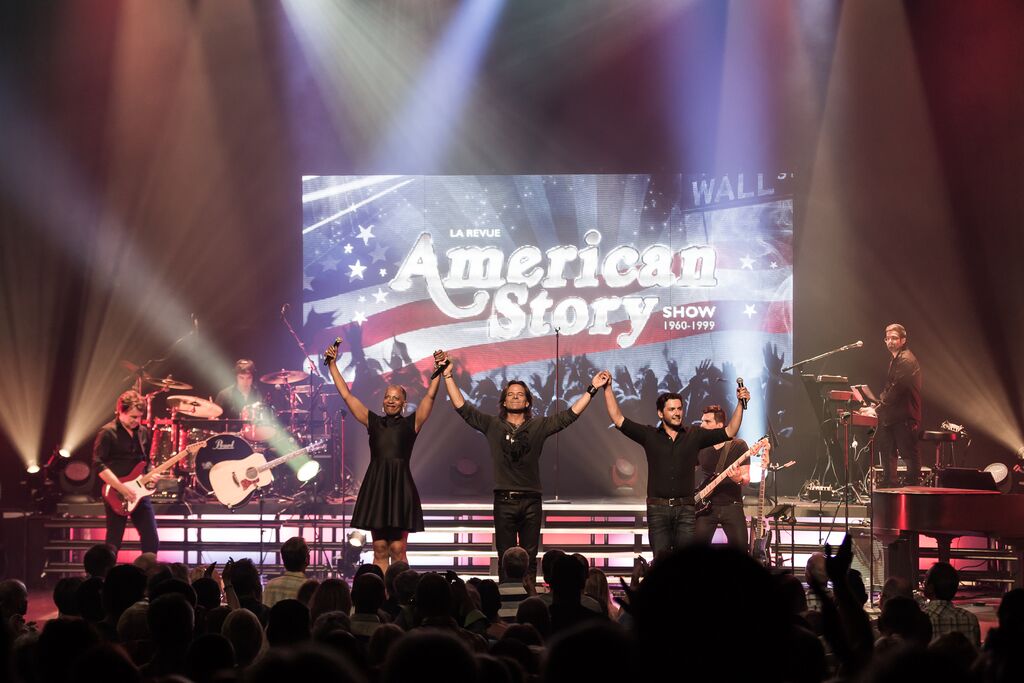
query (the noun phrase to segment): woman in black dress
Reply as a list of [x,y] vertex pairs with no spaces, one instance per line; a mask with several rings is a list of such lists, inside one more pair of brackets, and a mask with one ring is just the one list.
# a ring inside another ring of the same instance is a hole
[[352,526],[370,531],[373,539],[374,562],[386,572],[390,562],[407,561],[406,549],[408,533],[424,530],[422,507],[409,465],[413,448],[418,432],[429,417],[440,382],[440,375],[431,380],[426,394],[413,415],[405,416],[406,390],[400,385],[389,385],[385,391],[382,416],[371,412],[350,390],[336,365],[337,345],[331,345],[325,352],[326,361],[336,388],[354,417],[369,430],[370,462],[362,483],[351,520]]

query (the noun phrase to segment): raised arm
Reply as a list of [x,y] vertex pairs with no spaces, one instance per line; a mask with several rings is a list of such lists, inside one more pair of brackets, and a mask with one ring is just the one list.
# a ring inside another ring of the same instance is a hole
[[744,410],[742,406],[742,400],[750,400],[750,395],[749,390],[745,387],[737,387],[737,404],[733,414],[729,422],[725,427],[725,431],[730,438],[735,437],[739,430],[741,425]]
[[337,349],[337,342],[326,349],[325,354],[327,365],[336,389],[345,402],[355,419],[363,425],[367,427],[369,412],[365,405],[351,392],[347,384],[336,365]]
[[453,377],[453,367],[451,358],[444,352],[435,352],[435,360],[440,363],[449,362],[449,364],[442,373],[445,381],[445,385],[452,405],[457,411],[465,404],[465,400],[460,390]]
[[614,393],[609,384],[604,391],[606,408],[610,418],[616,427],[621,427],[624,417],[619,406]]
[[607,385],[610,379],[610,373],[607,371],[599,371],[594,377],[586,392],[584,392],[570,408],[576,415],[581,415],[583,411],[587,408],[593,396],[599,390]]
[[417,433],[428,419],[434,404],[435,398],[440,386],[441,376],[431,378],[426,395],[421,401],[416,411],[414,428]]

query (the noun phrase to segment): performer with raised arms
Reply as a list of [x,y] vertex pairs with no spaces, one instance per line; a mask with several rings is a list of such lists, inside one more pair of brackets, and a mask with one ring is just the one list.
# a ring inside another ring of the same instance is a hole
[[[529,556],[531,582],[536,578],[536,562],[542,522],[542,487],[539,464],[544,442],[550,436],[572,424],[586,408],[597,391],[609,383],[610,375],[606,370],[597,373],[585,391],[570,408],[546,417],[532,417],[533,396],[525,383],[519,380],[510,380],[500,393],[498,415],[484,414],[466,402],[454,378],[449,355],[435,352],[435,360],[442,369],[446,387],[456,412],[473,428],[483,433],[486,438],[493,463],[494,475],[494,507],[495,541],[498,557],[503,557],[506,550],[517,545],[523,547]],[[499,567],[499,575],[504,580],[504,569]]]
[[386,572],[390,562],[407,561],[406,552],[408,533],[425,530],[421,502],[410,468],[412,450],[419,431],[430,415],[440,383],[439,375],[431,379],[426,394],[413,414],[405,415],[407,394],[404,386],[392,385],[386,386],[381,415],[371,412],[351,391],[336,365],[339,339],[325,350],[325,360],[338,392],[357,421],[367,428],[369,436],[370,462],[360,488],[351,523],[354,527],[370,530],[373,540],[374,563]]

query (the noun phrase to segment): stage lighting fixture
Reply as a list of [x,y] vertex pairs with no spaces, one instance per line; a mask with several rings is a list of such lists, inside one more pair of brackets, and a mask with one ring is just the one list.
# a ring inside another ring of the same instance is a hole
[[453,494],[461,496],[470,496],[479,493],[481,486],[480,468],[475,460],[463,456],[449,466],[449,473]]
[[638,478],[637,467],[629,460],[622,457],[617,457],[610,471],[615,495],[628,496],[634,495],[635,487]]
[[1000,462],[995,462],[985,466],[984,471],[990,474],[995,482],[998,489],[1001,493],[1009,493],[1013,485],[1013,481],[1011,477],[1009,468],[1004,464]]
[[336,569],[338,573],[347,578],[353,578],[357,567],[361,562],[361,557],[366,541],[366,536],[363,532],[356,530],[351,530],[348,535],[340,557],[336,558]]
[[1017,449],[1016,454],[1017,458],[1020,459],[1024,460],[1024,444]]
[[57,476],[58,484],[62,494],[62,501],[67,502],[87,502],[93,499],[93,490],[97,479],[95,471],[89,462],[81,460],[68,460]]
[[41,470],[40,465],[39,467],[38,463],[33,462],[27,466],[26,471],[28,474],[33,475],[38,474]]
[[66,459],[71,457],[71,452],[68,448],[64,447],[59,449],[58,453],[61,457]]
[[299,482],[304,484],[312,480],[320,473],[321,469],[319,463],[316,461],[311,459],[300,466],[296,472],[296,477]]

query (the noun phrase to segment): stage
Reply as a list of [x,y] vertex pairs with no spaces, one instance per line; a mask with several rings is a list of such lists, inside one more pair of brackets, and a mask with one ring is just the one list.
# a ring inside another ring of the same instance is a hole
[[[311,575],[322,577],[335,574],[349,531],[350,504],[269,499],[231,511],[214,502],[157,502],[154,506],[159,521],[161,542],[160,560],[197,566],[250,556],[268,577],[282,572],[278,550],[287,537],[303,536],[313,553]],[[652,560],[647,538],[646,505],[642,499],[616,497],[545,501],[540,553],[552,548],[581,553],[610,576],[629,576],[637,554]],[[80,574],[82,553],[105,536],[103,510],[100,502],[60,503],[51,514],[5,513],[4,525],[9,562],[15,575],[25,576],[29,585],[43,588],[62,576]],[[426,531],[409,535],[408,552],[410,564],[418,570],[437,571],[453,570],[464,576],[496,577],[491,501],[478,498],[423,501]],[[774,566],[802,572],[808,556],[828,543],[838,546],[848,528],[855,541],[855,566],[878,591],[886,579],[883,549],[877,534],[873,544],[869,506],[851,502],[847,523],[845,503],[805,501],[783,496],[779,503],[793,506],[794,524],[776,524],[772,557]],[[987,538],[963,536],[951,548],[951,559],[960,569],[964,583],[977,583],[998,593],[1013,583],[1014,554]],[[934,538],[919,536],[919,568],[924,571],[938,556]],[[129,524],[119,561],[131,561],[139,552],[137,537]],[[748,517],[756,513],[756,498],[747,497],[744,508]],[[361,561],[373,561],[368,540],[361,550]],[[714,542],[725,542],[720,529]]]

